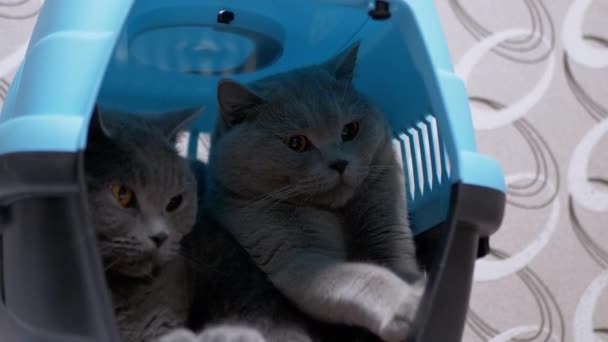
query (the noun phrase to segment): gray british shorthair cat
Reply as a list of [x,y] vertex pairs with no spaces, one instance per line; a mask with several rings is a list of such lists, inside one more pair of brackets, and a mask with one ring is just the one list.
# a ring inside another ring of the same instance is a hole
[[190,170],[188,162],[177,155],[174,144],[178,131],[187,126],[201,111],[188,110],[157,116],[138,117],[132,114],[96,110],[92,118],[85,157],[86,178],[91,219],[98,238],[98,248],[102,259],[109,288],[111,292],[116,316],[121,333],[125,341],[147,341],[163,333],[184,325],[187,318],[190,300],[186,267],[183,259],[178,256],[181,237],[190,231],[195,222],[198,205],[195,177]]
[[324,64],[297,69],[260,80],[246,86],[231,80],[221,80],[218,87],[218,99],[221,115],[213,135],[209,158],[209,174],[204,201],[205,209],[214,220],[225,226],[267,276],[276,288],[306,314],[325,322],[347,324],[366,328],[386,341],[405,340],[422,295],[425,283],[416,261],[413,235],[409,227],[402,171],[393,154],[390,128],[383,114],[355,89],[352,82],[359,47],[358,43]]
[[[182,246],[183,237],[190,232],[195,224],[198,208],[199,185],[191,167],[195,166],[204,178],[202,164],[180,158],[175,148],[177,133],[197,117],[200,111],[187,110],[155,116],[141,116],[113,111],[100,112],[96,109],[92,118],[85,157],[85,168],[91,219],[98,238],[98,248],[103,261],[107,283],[111,293],[119,330],[124,341],[200,342],[231,341],[264,342],[259,330],[249,326],[251,314],[265,313],[256,310],[261,302],[268,302],[266,294],[271,292],[264,277],[241,251],[239,247],[221,227],[198,224],[195,241],[200,242],[193,248]],[[215,273],[219,264],[227,270],[237,265],[248,273]],[[283,314],[288,312],[287,303],[275,305],[277,311]],[[252,299],[251,304],[242,305],[241,294]],[[196,333],[186,328],[191,325],[189,321],[196,322]],[[193,300],[201,297],[204,302],[196,302],[192,309]],[[281,300],[276,296],[270,295],[276,303]],[[241,282],[255,279],[254,284]],[[196,318],[189,318],[193,311]]]

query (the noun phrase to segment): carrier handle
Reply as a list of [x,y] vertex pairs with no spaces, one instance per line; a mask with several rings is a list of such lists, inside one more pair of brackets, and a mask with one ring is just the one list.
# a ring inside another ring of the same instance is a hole
[[2,332],[2,337],[9,341],[47,342],[97,342],[97,340],[85,337],[77,336],[70,336],[46,333],[27,325],[26,323],[21,321],[13,314],[8,310],[4,304],[0,302],[0,332]]
[[475,262],[481,249],[480,244],[496,231],[502,222],[506,199],[506,195],[499,190],[473,185],[458,183],[452,187],[451,207],[447,222],[436,229],[439,236],[439,240],[434,248],[435,254],[429,274],[429,280],[416,319],[413,330],[408,341],[422,342],[431,341],[457,342],[461,341],[468,309],[474,270]]
[[10,341],[56,342],[67,341],[120,341],[105,283],[100,258],[96,248],[94,232],[91,228],[85,194],[83,159],[82,153],[27,152],[0,156],[0,204],[6,206],[2,231],[2,285],[3,299],[0,303],[0,332]]
[[[0,207],[5,207],[12,202],[27,197],[71,193],[79,192],[77,180],[78,165],[73,153],[53,152],[20,152],[0,155]],[[4,217],[5,209],[0,214],[0,220]]]

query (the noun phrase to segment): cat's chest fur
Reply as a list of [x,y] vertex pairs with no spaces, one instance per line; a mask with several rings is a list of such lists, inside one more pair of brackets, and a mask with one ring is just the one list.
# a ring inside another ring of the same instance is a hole
[[186,322],[189,307],[190,293],[188,286],[189,275],[184,263],[180,258],[172,261],[165,265],[158,275],[152,279],[139,281],[127,280],[116,280],[112,281],[111,291],[116,319],[124,341],[148,341],[173,329],[183,326]]
[[219,221],[223,222],[234,237],[249,251],[260,251],[280,249],[301,250],[318,253],[346,260],[348,247],[348,227],[346,227],[346,218],[342,210],[291,203],[274,203],[268,207],[252,209],[249,201],[232,198],[220,195],[219,200],[214,202],[216,212],[221,212],[225,210],[231,214],[220,216]]
[[292,223],[294,228],[289,230],[295,230],[294,234],[301,237],[302,247],[312,250],[318,249],[326,254],[327,252],[334,254],[342,259],[347,259],[347,245],[348,239],[346,223],[346,219],[341,211],[315,207],[293,207]]

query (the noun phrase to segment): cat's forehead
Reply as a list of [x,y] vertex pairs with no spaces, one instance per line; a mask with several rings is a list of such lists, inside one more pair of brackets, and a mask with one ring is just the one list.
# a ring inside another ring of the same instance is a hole
[[152,146],[138,146],[131,151],[133,172],[141,182],[147,185],[160,187],[162,186],[169,187],[179,185],[188,179],[189,169],[185,162],[172,150],[168,149],[153,149]]
[[321,74],[319,78],[315,78],[310,75],[297,75],[297,77],[286,78],[269,84],[271,91],[266,91],[265,98],[266,102],[261,106],[259,119],[263,125],[269,126],[274,129],[287,131],[300,130],[318,130],[329,129],[333,130],[356,118],[362,114],[356,107],[360,101],[351,85],[346,82],[339,82]]
[[158,135],[135,130],[128,134],[122,134],[114,136],[115,148],[103,150],[103,155],[99,155],[98,160],[103,161],[104,167],[108,170],[107,177],[130,184],[131,186],[159,188],[168,188],[182,186],[182,183],[190,179],[190,171],[187,165],[170,144]]
[[282,131],[303,130],[315,130],[336,127],[348,116],[348,112],[330,103],[325,103],[318,100],[314,103],[303,100],[294,100],[288,105],[281,103],[271,106],[270,110],[265,111],[264,116],[260,118],[270,128]]

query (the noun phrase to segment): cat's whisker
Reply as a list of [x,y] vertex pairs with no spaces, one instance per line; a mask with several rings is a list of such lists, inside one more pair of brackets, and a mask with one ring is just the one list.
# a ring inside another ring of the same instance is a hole
[[361,166],[359,167],[349,166],[350,169],[359,170],[392,170],[397,168],[400,166]]
[[271,199],[284,192],[289,191],[291,190],[293,186],[292,185],[288,185],[284,187],[274,191],[268,193],[263,195],[258,198],[253,200],[252,204],[258,203],[267,200]]
[[252,202],[253,203],[242,209],[249,210],[253,208],[257,209],[261,209],[260,206],[274,203],[275,202],[279,202],[289,198],[299,191],[297,188],[292,185],[289,185],[269,193]]
[[292,185],[281,189],[282,191],[278,191],[270,198],[264,203],[266,206],[257,206],[255,211],[248,207],[250,211],[250,215],[255,215],[260,210],[271,210],[282,202],[303,194],[307,193],[307,189],[300,186],[294,186]]
[[388,171],[397,169],[400,167],[372,167],[374,168],[369,168],[369,170],[373,170]]
[[392,174],[390,169],[387,169],[381,168],[379,169],[370,169],[369,172],[370,174],[379,175],[388,175]]
[[314,194],[314,192],[318,192],[320,190],[324,190],[327,186],[332,185],[323,181],[323,178],[319,177],[311,177],[309,178],[301,179],[296,185],[289,185],[261,196],[253,201],[247,206],[241,209],[245,211],[269,210],[281,202],[303,194],[306,194],[312,191],[313,193],[308,196],[309,200]]
[[149,272],[145,274],[144,273],[144,278],[148,279],[149,280],[154,278],[154,275],[151,271]]
[[268,201],[264,203],[264,206],[259,206],[255,208],[249,208],[249,209],[245,211],[245,218],[253,217],[253,218],[261,211],[269,211],[273,209],[278,205],[288,198],[286,198],[282,200],[280,199],[273,199]]
[[111,270],[111,268],[117,265],[119,261],[120,261],[123,259],[123,255],[121,255],[117,257],[112,261],[104,267],[104,271],[106,272],[110,270]]

